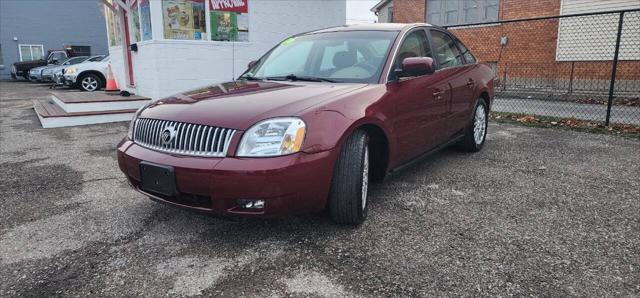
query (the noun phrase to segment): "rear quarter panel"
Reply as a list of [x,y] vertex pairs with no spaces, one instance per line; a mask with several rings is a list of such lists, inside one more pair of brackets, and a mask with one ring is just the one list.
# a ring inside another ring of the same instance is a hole
[[475,68],[473,73],[474,79],[477,83],[476,90],[476,98],[478,98],[483,92],[488,94],[490,102],[490,105],[493,101],[494,95],[494,86],[496,74],[489,64],[485,63],[478,63]]

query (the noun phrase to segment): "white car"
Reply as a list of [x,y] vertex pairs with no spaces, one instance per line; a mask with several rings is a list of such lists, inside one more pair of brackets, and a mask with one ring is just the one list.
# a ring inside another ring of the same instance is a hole
[[109,64],[110,64],[110,59],[108,55],[99,61],[89,62],[78,64],[64,68],[60,78],[63,84],[69,86],[78,88],[84,91],[95,91],[105,87]]

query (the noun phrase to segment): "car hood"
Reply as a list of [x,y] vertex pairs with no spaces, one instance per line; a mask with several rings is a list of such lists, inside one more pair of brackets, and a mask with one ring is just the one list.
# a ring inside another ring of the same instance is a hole
[[40,67],[41,68],[44,70],[49,69],[57,68],[61,67],[60,65],[52,64],[50,65],[48,65]]
[[67,66],[55,65],[57,66],[45,67],[43,71],[46,73],[54,73],[66,67]]
[[264,119],[283,116],[298,116],[300,112],[330,99],[343,96],[366,86],[366,84],[325,83],[256,81],[234,81],[205,87],[175,95],[152,103],[141,113],[140,117],[191,123],[245,130],[255,123]]

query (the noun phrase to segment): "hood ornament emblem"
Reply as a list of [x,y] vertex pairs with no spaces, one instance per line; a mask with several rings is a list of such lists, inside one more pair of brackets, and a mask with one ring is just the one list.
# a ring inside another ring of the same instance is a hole
[[161,140],[163,145],[168,145],[172,142],[176,135],[176,131],[174,126],[166,126],[161,135]]

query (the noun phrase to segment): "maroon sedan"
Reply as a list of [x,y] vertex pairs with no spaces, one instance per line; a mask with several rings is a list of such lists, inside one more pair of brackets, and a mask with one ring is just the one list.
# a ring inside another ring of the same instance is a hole
[[424,24],[373,24],[330,28],[294,36],[284,40],[257,61],[250,63],[248,70],[235,81],[209,86],[160,100],[140,109],[131,123],[128,135],[118,146],[119,166],[135,189],[154,200],[175,206],[222,215],[269,217],[328,209],[331,218],[338,223],[358,224],[367,216],[368,183],[381,181],[387,174],[426,154],[452,144],[471,152],[481,150],[487,132],[487,115],[493,95],[494,73],[489,66],[477,63],[474,57],[458,39],[444,29]]

